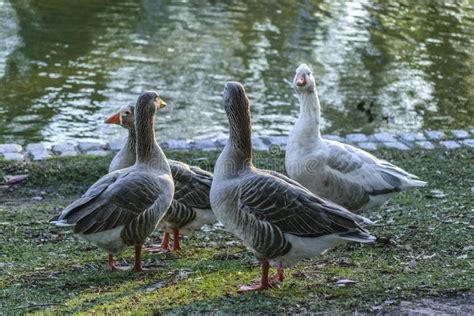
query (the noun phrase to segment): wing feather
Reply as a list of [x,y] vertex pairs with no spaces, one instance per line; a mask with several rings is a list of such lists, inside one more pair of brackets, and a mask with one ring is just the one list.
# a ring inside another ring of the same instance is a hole
[[287,181],[285,176],[262,170],[247,178],[240,187],[240,199],[239,204],[241,209],[252,214],[260,220],[269,222],[279,228],[282,232],[304,237],[316,237],[328,234],[350,232],[356,230],[364,231],[358,224],[367,220],[362,217],[351,213],[345,209],[326,200],[317,197],[301,186],[293,184],[294,181]]
[[327,141],[327,151],[325,172],[327,176],[328,187],[339,188],[341,195],[353,194],[359,196],[358,200],[362,201],[368,201],[369,196],[398,192],[402,190],[406,187],[413,186],[412,182],[417,179],[417,177],[386,161],[377,158],[369,153],[347,144],[331,141]]
[[122,225],[126,225],[144,211],[151,207],[155,201],[163,194],[153,176],[145,172],[128,169],[123,169],[108,174],[100,179],[78,200],[74,202],[64,210],[58,218],[58,220],[74,226],[74,232],[78,234],[90,234],[115,228]]
[[193,166],[189,166],[181,162],[169,160],[172,175],[175,183],[175,192],[174,199],[190,207],[205,209],[211,209],[209,195],[213,177],[212,174],[197,167]]

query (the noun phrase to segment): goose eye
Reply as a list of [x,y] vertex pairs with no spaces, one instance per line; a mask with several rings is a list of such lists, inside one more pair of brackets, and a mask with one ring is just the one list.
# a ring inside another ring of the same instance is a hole
[[125,113],[127,116],[131,114],[131,112],[129,111],[125,111]]
[[307,75],[310,76],[311,74],[311,72],[308,72]]

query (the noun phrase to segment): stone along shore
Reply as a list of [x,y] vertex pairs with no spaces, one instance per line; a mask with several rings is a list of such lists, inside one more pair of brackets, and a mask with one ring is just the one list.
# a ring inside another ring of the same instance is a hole
[[[474,129],[469,130],[429,131],[414,133],[404,132],[397,135],[386,133],[377,133],[370,135],[355,133],[343,136],[333,135],[322,135],[327,139],[331,139],[355,145],[365,150],[372,151],[382,148],[392,148],[400,150],[409,150],[413,148],[421,148],[429,150],[436,148],[453,149],[463,147],[474,147]],[[84,155],[104,156],[119,151],[124,142],[112,141],[107,143],[99,142],[58,143],[48,147],[40,143],[29,144],[24,147],[17,144],[0,144],[0,158],[10,161],[19,161],[28,160],[37,161],[55,157]],[[178,140],[165,141],[160,143],[163,149],[174,150],[218,150],[224,147],[226,139],[205,139],[196,141]],[[277,149],[285,150],[288,136],[271,136],[253,138],[253,146],[255,150],[262,151]]]

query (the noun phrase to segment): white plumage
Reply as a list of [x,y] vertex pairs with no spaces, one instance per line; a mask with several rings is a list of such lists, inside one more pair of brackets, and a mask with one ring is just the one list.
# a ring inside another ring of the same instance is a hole
[[353,146],[335,141],[323,139],[320,133],[320,106],[314,78],[308,66],[302,63],[297,69],[293,84],[300,102],[300,114],[289,136],[285,160],[286,169],[289,176],[303,185],[314,193],[326,198],[353,211],[367,209],[379,206],[396,193],[409,188],[425,186],[426,182],[420,181],[417,177],[386,161],[379,159],[367,152]]

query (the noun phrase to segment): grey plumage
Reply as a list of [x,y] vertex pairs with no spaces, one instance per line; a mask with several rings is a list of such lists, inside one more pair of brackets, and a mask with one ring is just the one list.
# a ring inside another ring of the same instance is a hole
[[[212,174],[195,166],[190,166],[181,162],[172,160],[168,160],[175,186],[175,192],[173,200],[169,209],[162,221],[159,223],[159,227],[170,233],[174,229],[179,229],[181,233],[186,233],[198,228],[205,224],[215,222],[215,218],[212,213],[209,198],[209,193],[212,181]],[[125,106],[116,114],[120,115],[120,125],[128,130],[129,132],[126,142],[122,148],[114,158],[110,165],[109,170],[112,171],[128,166],[135,163],[135,153],[136,135],[134,131],[134,125],[133,114],[135,110],[133,106]]]
[[137,123],[137,145],[138,151],[136,163],[131,167],[114,171],[104,176],[91,186],[83,196],[63,210],[56,220],[51,223],[61,226],[70,226],[77,235],[86,240],[92,242],[112,254],[118,254],[125,246],[136,245],[141,245],[152,232],[169,207],[174,191],[174,187],[169,166],[163,152],[156,142],[153,121],[155,109],[163,104],[155,92],[149,92],[141,95],[137,102],[137,110],[135,114]]
[[[258,259],[262,261],[270,260],[276,266],[290,266],[305,257],[311,257],[330,247],[348,240],[363,242],[370,242],[375,239],[361,225],[372,223],[363,217],[356,215],[329,201],[316,196],[299,184],[285,176],[273,171],[261,170],[254,167],[251,160],[251,129],[249,103],[243,87],[238,83],[226,83],[224,95],[224,102],[230,125],[230,137],[216,164],[211,191],[211,204],[217,217],[230,231],[243,240],[246,245],[253,249]],[[305,250],[301,250],[301,244],[308,242],[318,246]]]

